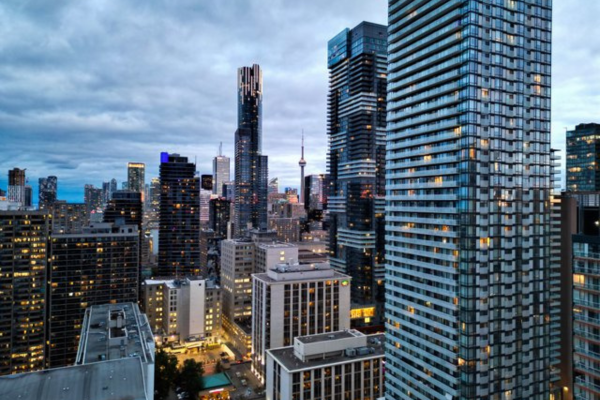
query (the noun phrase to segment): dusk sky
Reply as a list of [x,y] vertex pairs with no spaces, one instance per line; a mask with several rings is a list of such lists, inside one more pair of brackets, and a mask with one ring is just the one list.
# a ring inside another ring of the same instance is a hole
[[[386,24],[387,0],[308,0],[299,2],[270,0],[183,0],[171,1],[63,0],[2,0],[0,8],[0,188],[6,189],[8,170],[14,167],[25,168],[37,199],[37,181],[40,176],[57,175],[59,180],[59,199],[82,201],[85,182],[99,186],[112,178],[125,181],[127,161],[146,162],[146,182],[157,175],[160,151],[175,152],[196,160],[199,173],[211,173],[211,162],[222,140],[224,154],[232,157],[237,114],[236,72],[238,67],[259,63],[264,73],[263,128],[263,153],[269,156],[269,176],[280,178],[280,188],[299,185],[300,134],[305,131],[307,174],[325,172],[327,144],[326,105],[328,74],[326,63],[327,41],[346,27],[352,28],[363,20]],[[553,146],[564,149],[564,130],[582,122],[600,122],[600,23],[600,2],[587,0],[555,0],[553,16],[553,62],[552,127]]]

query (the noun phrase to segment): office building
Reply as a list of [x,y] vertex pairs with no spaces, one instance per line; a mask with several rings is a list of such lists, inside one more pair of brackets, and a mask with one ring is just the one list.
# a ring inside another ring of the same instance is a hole
[[251,345],[251,322],[250,318],[252,310],[252,289],[251,274],[255,272],[255,243],[249,239],[232,239],[221,241],[221,275],[223,322],[223,329],[233,342],[234,347],[244,356],[249,356]]
[[53,205],[57,200],[57,176],[49,176],[44,178],[39,178],[39,188],[38,199],[39,203],[38,205],[39,209],[43,210],[47,209],[51,209]]
[[253,228],[267,229],[268,157],[262,154],[262,72],[257,64],[250,67],[242,67],[238,69],[238,128],[235,134],[235,229],[237,238],[241,236],[248,230]]
[[268,194],[279,193],[279,186],[278,177],[276,177],[271,179],[270,179],[268,183]]
[[269,229],[277,232],[277,241],[289,243],[299,242],[300,238],[300,219],[296,218],[289,218],[275,217],[269,216],[268,221],[269,225]]
[[25,196],[26,174],[26,169],[13,168],[15,169],[9,170],[8,177],[8,202],[15,203],[19,206],[23,205],[25,201]]
[[186,278],[181,280],[173,279],[147,279],[143,285],[143,308],[148,318],[152,331],[159,342],[187,342],[199,345],[218,343],[221,336],[221,288],[212,281],[196,278]]
[[119,222],[122,224],[135,225],[141,233],[143,218],[143,211],[142,194],[139,192],[119,190],[112,194],[112,198],[107,205],[103,215],[103,221],[109,223],[115,223]]
[[145,190],[145,164],[141,163],[129,162],[127,172],[128,172],[127,189],[131,191],[142,193],[143,201],[144,197],[143,197]]
[[328,229],[329,228],[323,224],[326,222],[327,202],[327,191],[329,183],[329,176],[326,174],[317,174],[313,175],[305,176],[305,192],[303,202],[305,207],[308,231]]
[[155,396],[146,394],[146,387],[139,357],[134,358],[126,358],[51,369],[8,376],[0,377],[0,396],[7,398],[14,396],[20,400],[60,399],[65,400],[78,400],[91,398],[98,400],[128,399],[135,400],[152,400]]
[[201,188],[199,193],[200,203],[200,223],[202,228],[205,228],[209,226],[209,219],[210,209],[209,211],[210,205],[209,205],[211,198],[212,194],[212,190],[206,190]]
[[54,368],[73,364],[76,357],[85,310],[92,305],[123,302],[138,302],[139,258],[139,235],[137,225],[115,225],[107,223],[86,226],[80,234],[52,234],[49,252],[50,266],[48,274],[48,335],[47,366]]
[[387,26],[363,22],[351,30],[345,29],[328,42],[329,93],[328,98],[328,131],[329,139],[328,172],[331,178],[330,207],[330,260],[332,267],[353,277],[352,284],[352,301],[361,306],[376,306],[378,312],[372,323],[377,325],[383,323],[384,305],[384,236],[386,105],[387,43]]
[[53,205],[51,209],[52,219],[52,233],[77,233],[81,232],[84,226],[87,225],[87,205],[84,203],[68,203],[63,200],[57,200]]
[[252,274],[252,369],[264,384],[265,376],[266,350],[274,348],[291,346],[295,337],[336,331],[350,328],[350,277],[331,269],[329,263],[299,265],[297,261],[287,262],[283,261],[269,268],[263,273]]
[[232,206],[233,206],[235,199],[235,182],[231,181],[229,182],[224,182],[223,185],[223,189],[222,196],[232,202]]
[[195,164],[188,162],[187,157],[183,157],[178,154],[161,153],[160,176],[161,187],[160,202],[160,220],[159,235],[158,266],[159,276],[196,276],[200,275],[199,235],[200,231],[200,199],[199,195],[200,185],[199,178],[195,175],[196,168]]
[[383,334],[365,335],[355,330],[342,330],[336,332],[305,336],[295,338],[293,346],[267,350],[267,367],[266,396],[267,400],[301,399],[308,400],[335,399],[371,400],[381,398],[384,394],[384,362],[385,356],[384,345],[385,339]]
[[550,201],[551,176],[550,145],[550,80],[551,0],[542,0],[532,4],[526,1],[488,2],[390,0],[389,5],[386,191],[386,399],[550,399],[552,353],[551,324]]
[[[125,359],[132,359],[137,360],[137,367],[141,374],[142,381],[145,387],[145,394],[148,399],[154,399],[155,355],[155,345],[146,315],[140,312],[138,305],[134,302],[123,302],[110,304],[95,305],[88,308],[85,312],[80,335],[81,339],[78,348],[76,364],[83,366],[90,364],[96,364],[100,361],[110,362]],[[120,375],[115,371],[108,379],[121,380],[122,384],[135,385],[140,381],[138,376],[130,383],[124,383],[126,376]],[[110,382],[105,382],[102,391],[109,389]],[[119,365],[106,363],[105,369],[111,365]]]
[[255,245],[255,265],[253,273],[265,273],[281,264],[289,263],[293,264],[298,262],[298,246],[294,244],[274,241],[256,242]]
[[89,221],[92,221],[95,217],[91,214],[101,213],[103,208],[102,189],[96,188],[91,184],[85,184],[84,189],[84,202],[86,205],[86,214]]
[[0,375],[12,374],[43,369],[45,358],[45,335],[46,331],[45,312],[46,308],[47,244],[50,226],[49,215],[41,211],[0,211],[0,317]]
[[219,148],[219,155],[213,159],[213,194],[214,194],[220,197],[223,196],[223,184],[230,181],[230,158],[223,155],[222,152],[222,142]]
[[28,210],[32,209],[33,205],[33,190],[31,186],[27,184],[24,188],[24,197],[23,208],[27,210]]
[[567,190],[574,191],[600,191],[600,171],[597,166],[600,165],[600,124],[592,123],[577,125],[574,130],[567,131],[566,143],[567,163],[566,168]]
[[230,216],[231,202],[225,198],[219,197],[210,200],[209,205],[209,229],[213,230],[216,234],[225,238],[227,236],[228,224],[230,221]]

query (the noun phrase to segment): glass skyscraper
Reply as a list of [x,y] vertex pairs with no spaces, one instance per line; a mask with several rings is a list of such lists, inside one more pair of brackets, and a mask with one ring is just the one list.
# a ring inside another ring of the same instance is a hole
[[160,174],[160,184],[161,188],[160,197],[159,230],[158,271],[160,276],[196,276],[201,275],[200,260],[200,201],[199,197],[200,181],[196,173],[196,165],[189,162],[187,157],[183,157],[178,154],[161,153]]
[[578,124],[575,129],[567,132],[567,170],[566,174],[567,182],[567,189],[571,191],[600,191],[600,124],[590,123],[590,124]]
[[267,229],[268,161],[268,157],[262,154],[262,72],[259,66],[255,64],[251,67],[242,67],[238,69],[238,128],[235,134],[235,228],[236,236],[240,236],[249,228]]
[[142,193],[142,201],[144,200],[145,182],[145,163],[128,162],[128,190],[136,192]]
[[39,178],[39,188],[38,195],[39,203],[38,205],[40,209],[48,209],[56,202],[57,198],[57,176],[47,176],[49,177]]
[[329,140],[328,171],[330,176],[329,211],[330,218],[329,239],[330,262],[333,268],[352,277],[351,296],[353,308],[376,307],[375,318],[368,320],[353,320],[353,325],[372,324],[383,324],[384,286],[384,224],[386,100],[387,26],[363,22],[351,30],[345,29],[328,42],[329,87],[328,104],[328,130]]
[[386,172],[386,398],[393,399],[549,399],[551,362],[550,291],[550,114],[551,0],[504,0],[498,1],[454,0],[389,0],[387,143]]

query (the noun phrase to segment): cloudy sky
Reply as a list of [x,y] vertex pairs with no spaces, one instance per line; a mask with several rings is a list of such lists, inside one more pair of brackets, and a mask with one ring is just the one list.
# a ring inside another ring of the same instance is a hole
[[[231,156],[236,125],[236,68],[258,62],[264,70],[263,152],[270,157],[270,177],[279,176],[281,186],[299,186],[299,162],[300,130],[305,129],[307,174],[325,172],[326,146],[327,41],[345,27],[353,27],[363,20],[386,24],[387,0],[313,0],[295,1],[273,0],[60,0],[1,0],[0,9],[0,188],[6,188],[7,170],[14,167],[25,168],[36,193],[39,176],[55,175],[59,177],[59,198],[81,202],[84,183],[99,185],[110,178],[125,181],[127,161],[146,162],[148,179],[157,175],[160,151],[176,152],[197,160],[199,173],[211,173],[211,162],[222,140],[225,154]],[[553,80],[553,145],[564,148],[564,130],[580,122],[600,122],[600,25],[595,22],[600,12],[600,2],[587,0],[556,0],[554,5]]]

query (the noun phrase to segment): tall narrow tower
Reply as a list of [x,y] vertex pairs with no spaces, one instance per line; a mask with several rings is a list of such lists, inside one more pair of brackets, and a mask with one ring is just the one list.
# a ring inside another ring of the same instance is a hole
[[386,266],[386,399],[461,399],[549,399],[554,372],[552,354],[556,352],[553,335],[553,272],[550,256],[551,171],[550,136],[551,32],[552,0],[507,2],[391,0],[389,4],[388,82],[386,184],[386,225],[385,244]]
[[241,236],[250,228],[267,229],[267,196],[268,174],[268,157],[262,153],[262,73],[259,66],[255,64],[250,67],[241,67],[238,71],[238,128],[235,134],[235,226],[236,236]]
[[304,133],[302,130],[302,136],[301,155],[301,159],[299,160],[299,164],[301,171],[301,184],[300,199],[300,203],[304,203],[305,182],[304,175],[304,169],[307,163],[305,159],[304,158]]

